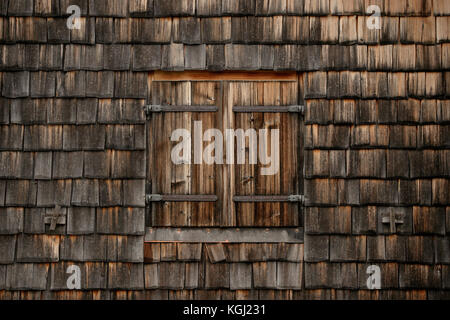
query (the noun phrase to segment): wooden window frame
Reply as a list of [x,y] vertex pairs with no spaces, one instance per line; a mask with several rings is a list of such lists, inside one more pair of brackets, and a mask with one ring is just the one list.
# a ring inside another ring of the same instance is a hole
[[[150,218],[149,211],[150,211],[148,203],[146,206],[146,232],[144,242],[167,242],[226,243],[303,243],[304,239],[304,214],[300,214],[299,221],[300,226],[296,227],[180,227],[156,227],[148,226]],[[155,71],[148,74],[148,86],[151,97],[152,85],[153,81],[250,81],[295,81],[299,87],[302,83],[300,78],[302,76],[296,72],[284,71],[280,72],[266,71],[229,71],[219,72],[197,71],[168,72],[164,71]],[[299,153],[301,168],[301,172],[298,173],[300,177],[300,189],[303,194],[304,190],[304,119],[300,120],[300,136],[302,140],[301,147]],[[147,177],[146,181],[148,181],[151,168],[147,168]],[[147,155],[149,151],[149,137],[147,137]],[[299,210],[304,210],[303,203],[299,203]],[[149,119],[146,120],[146,132],[148,132]],[[176,196],[172,197],[171,201],[177,201]],[[166,194],[160,201],[164,201],[164,197],[168,199]],[[282,201],[288,201],[284,195]],[[302,101],[299,94],[298,102]],[[146,158],[146,166],[149,163]],[[150,190],[146,190],[147,196]],[[259,199],[258,201],[267,201]],[[207,201],[215,201],[211,199]]]

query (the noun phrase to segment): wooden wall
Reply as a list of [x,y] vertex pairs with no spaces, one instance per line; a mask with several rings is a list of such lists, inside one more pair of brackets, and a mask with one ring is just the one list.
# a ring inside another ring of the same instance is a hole
[[[84,0],[3,0],[0,7],[0,299],[179,299],[183,298],[262,299],[450,299],[450,180],[450,69],[450,2],[446,0],[194,0],[116,0],[112,1]],[[305,105],[304,138],[305,244],[278,245],[144,244],[146,159],[146,118],[142,108],[151,98],[150,70],[176,71],[247,71],[266,70],[299,72],[298,102]],[[82,270],[81,290],[67,291],[65,270],[74,263]],[[381,290],[368,290],[366,268],[373,263],[381,267]],[[366,7],[373,3],[381,8],[381,30],[367,28]],[[68,30],[66,8],[71,4],[80,5],[81,29]],[[394,231],[382,219],[398,215],[404,220]],[[62,221],[52,230],[44,217],[57,213]]]

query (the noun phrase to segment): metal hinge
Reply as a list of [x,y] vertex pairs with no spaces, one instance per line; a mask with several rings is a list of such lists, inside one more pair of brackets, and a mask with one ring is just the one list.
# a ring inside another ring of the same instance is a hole
[[163,199],[162,195],[158,194],[147,194],[146,197],[146,203],[155,202],[159,202],[163,200]]
[[289,195],[288,197],[288,201],[291,202],[298,202],[302,204],[303,204],[305,199],[304,195]]
[[304,106],[302,105],[294,105],[292,106],[288,106],[288,112],[293,113],[300,113],[302,116],[304,113]]
[[160,105],[145,105],[144,108],[144,110],[147,116],[151,114],[152,113],[157,112],[161,112],[162,110],[162,106]]

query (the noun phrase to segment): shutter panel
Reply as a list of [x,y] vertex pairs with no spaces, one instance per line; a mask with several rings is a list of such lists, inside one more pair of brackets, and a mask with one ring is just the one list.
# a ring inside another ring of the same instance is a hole
[[[301,197],[292,197],[300,194],[299,137],[301,107],[297,106],[298,101],[297,82],[272,82],[234,82],[229,84],[229,95],[233,102],[233,108],[236,128],[242,128],[246,130],[252,128],[258,132],[262,129],[279,130],[279,151],[280,157],[278,173],[271,175],[261,175],[261,169],[269,166],[261,164],[259,157],[256,165],[249,164],[249,158],[250,146],[246,140],[246,161],[244,165],[235,165],[235,187],[233,200],[236,208],[236,225],[243,227],[287,227],[300,225],[301,207]],[[267,142],[269,146],[268,155],[272,154],[269,131]],[[258,154],[260,150],[260,138],[258,134]]]
[[[177,141],[171,141],[172,132],[177,129],[185,129],[193,133],[194,121],[202,121],[203,130],[217,127],[217,101],[220,101],[220,83],[214,82],[194,82],[188,81],[176,82],[154,81],[152,85],[152,105],[157,107],[149,111],[149,145],[150,185],[151,191],[147,198],[151,211],[151,226],[169,226],[174,227],[199,226],[212,226],[217,225],[216,211],[217,193],[217,187],[215,183],[215,165],[201,164],[174,164],[171,159],[171,152]],[[192,152],[194,152],[193,137],[192,133],[191,146]]]

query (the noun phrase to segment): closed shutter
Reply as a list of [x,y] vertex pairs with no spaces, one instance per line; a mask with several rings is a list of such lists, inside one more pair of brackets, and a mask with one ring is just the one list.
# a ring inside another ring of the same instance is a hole
[[[261,174],[264,167],[268,172],[268,166],[262,164],[259,158],[256,165],[249,164],[249,144],[246,145],[246,161],[244,165],[237,165],[228,169],[234,177],[234,181],[230,181],[231,192],[234,204],[231,209],[236,211],[231,220],[232,225],[266,227],[299,226],[300,222],[301,207],[293,196],[300,194],[300,140],[299,135],[301,123],[299,113],[290,111],[282,106],[295,107],[298,103],[297,82],[280,82],[272,81],[270,82],[226,82],[225,87],[226,110],[230,110],[230,126],[245,129],[253,128],[259,133],[262,128],[268,131],[267,143],[268,147],[267,154],[273,155],[274,150],[270,150],[271,146],[270,139],[272,130],[279,130],[279,165],[272,170],[275,174]],[[258,152],[260,152],[260,145],[258,140]],[[292,111],[296,111],[294,107]]]
[[[186,129],[193,133],[194,122],[201,121],[203,129],[217,128],[219,124],[218,110],[221,97],[220,82],[196,82],[192,81],[172,82],[154,81],[152,85],[152,105],[162,107],[161,111],[151,113],[149,131],[149,159],[150,176],[148,187],[153,195],[161,195],[162,199],[148,199],[151,206],[151,220],[152,226],[171,226],[175,227],[188,226],[216,226],[221,224],[217,201],[221,185],[217,175],[218,165],[210,164],[174,164],[171,158],[172,149],[178,142],[171,141],[172,133],[178,129]],[[194,139],[192,139],[192,153],[194,153]]]
[[[148,106],[148,169],[147,200],[148,206],[147,225],[154,228],[167,227],[197,228],[202,227],[246,227],[258,228],[279,227],[294,228],[302,226],[302,174],[301,135],[302,129],[301,110],[298,99],[298,83],[296,77],[285,80],[268,80],[222,79],[220,77],[212,80],[184,79],[174,81],[152,80],[151,99]],[[200,148],[203,152],[215,140],[203,141],[203,134],[209,129],[218,129],[223,135],[223,163],[206,164],[202,157],[200,164],[195,155],[199,150],[199,135],[201,140]],[[186,129],[190,134],[191,163],[175,164],[171,158],[171,153],[181,140],[171,141],[172,133],[178,129]],[[231,156],[227,144],[227,129],[242,130],[246,142],[242,144],[233,136],[233,164],[228,163]],[[256,163],[250,160],[256,144]],[[266,140],[267,150],[261,150],[262,139]],[[238,153],[245,159],[238,164]],[[279,157],[278,165],[275,152],[278,147]],[[266,164],[260,159],[267,154]],[[271,137],[278,138],[272,143]]]

